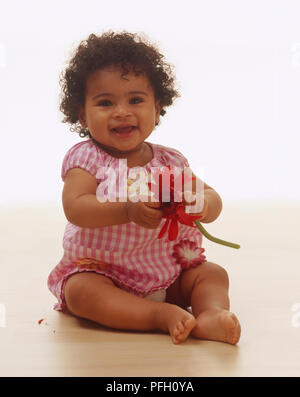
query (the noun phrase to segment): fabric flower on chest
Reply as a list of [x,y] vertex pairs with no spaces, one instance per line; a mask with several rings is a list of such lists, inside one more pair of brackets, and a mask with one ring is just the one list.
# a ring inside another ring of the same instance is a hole
[[[201,217],[189,215],[185,213],[184,205],[181,200],[182,198],[182,188],[186,182],[196,179],[187,176],[183,171],[176,175],[174,175],[175,171],[170,165],[163,167],[162,171],[156,168],[151,169],[151,176],[153,181],[148,183],[149,188],[153,194],[153,197],[161,203],[160,209],[163,211],[163,218],[167,218],[157,238],[162,238],[168,230],[168,239],[171,241],[176,240],[178,233],[178,222],[191,227],[198,227],[193,223],[197,219],[201,219]],[[165,182],[169,179],[168,183]]]
[[187,239],[182,239],[178,244],[174,245],[174,251],[172,255],[176,260],[177,263],[181,265],[182,269],[188,269],[192,267],[196,267],[205,261],[206,259],[205,255],[202,255],[205,250],[202,248],[198,247],[196,243]]

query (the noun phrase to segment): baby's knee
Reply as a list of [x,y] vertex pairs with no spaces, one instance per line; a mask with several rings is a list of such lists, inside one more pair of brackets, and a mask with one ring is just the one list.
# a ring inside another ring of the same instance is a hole
[[203,280],[204,278],[206,279],[210,278],[211,279],[217,280],[221,282],[228,287],[229,285],[229,279],[227,271],[221,266],[215,263],[211,262],[206,262],[199,266],[199,269],[198,278]]
[[93,299],[94,281],[95,276],[99,278],[103,276],[90,272],[80,272],[72,275],[68,278],[65,284],[64,291],[65,301],[68,309],[75,314],[80,313],[82,308],[86,307],[91,299]]
[[64,291],[64,295],[66,304],[68,309],[72,312],[76,314],[80,308],[81,304],[85,301],[85,287],[82,282],[81,278],[82,278],[80,273],[76,273],[68,278],[65,284]]
[[103,275],[93,272],[80,272],[72,275],[66,281],[64,289],[65,301],[68,309],[75,314],[78,314],[85,310],[90,304],[90,302],[95,302],[99,297],[99,290],[100,292],[105,285],[114,286],[113,281],[107,277]]

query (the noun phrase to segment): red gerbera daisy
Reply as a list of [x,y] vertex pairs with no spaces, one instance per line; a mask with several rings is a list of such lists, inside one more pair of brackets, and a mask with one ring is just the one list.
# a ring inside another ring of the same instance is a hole
[[183,269],[187,269],[191,267],[195,267],[203,263],[206,259],[205,255],[201,255],[205,251],[203,248],[197,247],[196,243],[187,239],[183,239],[178,244],[174,245],[174,251],[172,255],[176,258],[176,262],[180,264]]
[[[159,234],[158,238],[161,238],[168,231],[168,237],[170,241],[175,240],[178,234],[178,221],[183,224],[193,227],[198,227],[193,223],[197,219],[202,219],[198,216],[187,215],[184,209],[184,204],[180,201],[182,197],[182,186],[189,181],[196,178],[189,178],[182,172],[178,175],[174,176],[174,168],[172,171],[171,165],[166,165],[167,170],[163,168],[162,172],[154,168],[151,172],[154,182],[149,182],[148,185],[150,189],[154,194],[155,199],[161,203],[160,209],[163,210],[163,217],[167,219]],[[169,183],[167,186],[163,185],[163,180],[164,182],[169,175]],[[178,185],[181,190],[175,190]],[[167,197],[170,201],[165,201]]]

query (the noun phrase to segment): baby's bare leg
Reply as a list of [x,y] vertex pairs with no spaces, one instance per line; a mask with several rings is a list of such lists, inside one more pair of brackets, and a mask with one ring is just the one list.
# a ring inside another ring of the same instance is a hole
[[187,304],[191,306],[193,313],[196,318],[196,325],[192,332],[193,335],[199,338],[226,342],[232,344],[236,344],[240,338],[241,328],[237,317],[229,311],[230,305],[228,293],[229,283],[228,277],[226,271],[220,266],[210,262],[206,262],[195,268],[193,268],[183,272],[181,278],[181,292]]
[[102,325],[118,329],[139,330],[143,331],[148,330],[160,330],[171,333],[170,334],[174,343],[179,343],[185,340],[195,325],[195,318],[180,307],[167,303],[156,302],[139,297],[120,289],[107,277],[91,272],[74,273],[67,281],[64,289],[66,303],[68,308],[74,315],[94,321]]

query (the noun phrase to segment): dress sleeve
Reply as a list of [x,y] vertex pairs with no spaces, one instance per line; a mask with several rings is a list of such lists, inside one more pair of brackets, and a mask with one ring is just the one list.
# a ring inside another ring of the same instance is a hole
[[186,167],[190,167],[189,163],[186,157],[179,151],[175,149],[166,147],[163,149],[165,149],[163,154],[164,160],[165,158],[166,165],[169,164],[174,166],[179,167],[183,169]]
[[99,161],[99,155],[94,145],[87,141],[85,142],[81,142],[73,146],[66,154],[63,161],[61,173],[62,180],[64,181],[68,171],[73,168],[80,168],[88,172],[95,177],[98,169]]

